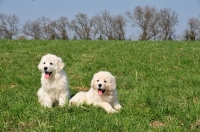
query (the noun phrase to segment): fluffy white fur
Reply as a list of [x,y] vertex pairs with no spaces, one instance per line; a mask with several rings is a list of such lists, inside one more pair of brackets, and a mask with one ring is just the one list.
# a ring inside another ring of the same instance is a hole
[[38,91],[37,93],[39,101],[40,102],[42,106],[51,108],[52,106],[57,104],[60,106],[64,106],[67,100],[68,101],[70,98],[70,93],[68,83],[67,75],[63,69],[64,68],[64,64],[61,58],[51,54],[47,54],[41,58],[41,60],[38,66],[38,67],[42,74],[41,75],[41,82],[42,86],[41,87]]
[[75,105],[79,106],[83,104],[83,103],[92,104],[95,106],[99,106],[106,110],[108,113],[112,113],[117,112],[117,110],[121,109],[121,106],[118,101],[117,95],[116,84],[116,80],[114,76],[109,72],[105,71],[101,71],[93,75],[93,77],[91,81],[91,88],[86,92],[80,92],[70,99],[69,104],[70,105]]

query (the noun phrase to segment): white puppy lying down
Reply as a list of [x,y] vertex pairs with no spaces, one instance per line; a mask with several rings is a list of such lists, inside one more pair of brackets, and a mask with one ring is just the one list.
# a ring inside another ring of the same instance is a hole
[[67,76],[64,70],[63,71],[64,65],[64,63],[63,63],[61,58],[51,54],[47,54],[41,58],[41,60],[38,66],[39,69],[42,73],[41,78],[41,82],[42,86],[41,87],[38,91],[37,93],[40,104],[45,107],[49,107],[49,108],[56,104],[57,104],[60,106],[64,106],[66,102],[67,99],[67,102],[70,98],[70,93],[68,83]]
[[103,71],[97,72],[99,73],[94,74],[93,78],[91,81],[91,88],[86,92],[80,92],[70,99],[69,104],[70,105],[76,105],[78,106],[84,104],[82,103],[92,104],[95,106],[99,106],[105,109],[108,113],[112,113],[117,112],[117,110],[121,109],[121,105],[119,103],[117,98],[116,81],[115,77],[109,72]]

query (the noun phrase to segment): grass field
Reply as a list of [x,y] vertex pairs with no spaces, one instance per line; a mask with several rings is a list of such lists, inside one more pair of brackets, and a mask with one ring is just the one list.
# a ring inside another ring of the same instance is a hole
[[[41,41],[31,40],[27,41],[7,40],[0,40],[0,131],[58,131],[67,132],[71,131],[98,132],[113,132],[134,131],[138,132],[147,131],[200,131],[200,51],[200,42],[178,42],[168,41],[166,42],[114,41]],[[67,72],[72,95],[81,90],[88,90],[90,86],[90,82],[94,73],[103,70],[109,71],[116,77],[119,101],[123,108],[118,114],[108,114],[101,108],[90,106],[85,106],[85,108],[68,107],[67,104],[64,108],[56,107],[50,109],[41,107],[38,102],[36,94],[41,85],[40,80],[40,71],[36,68],[42,56],[47,53],[51,53],[61,57],[65,64],[64,70]]]

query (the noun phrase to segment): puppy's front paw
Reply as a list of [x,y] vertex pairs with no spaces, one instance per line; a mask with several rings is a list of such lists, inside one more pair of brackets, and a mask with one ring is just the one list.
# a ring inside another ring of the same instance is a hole
[[119,104],[118,104],[113,107],[117,110],[119,110],[123,107]]
[[53,106],[48,103],[45,103],[42,105],[46,108],[51,108]]
[[73,101],[69,101],[69,106],[75,106],[76,104],[77,103]]
[[109,113],[116,113],[118,112],[114,109],[111,109],[106,111]]
[[69,106],[71,106],[75,104],[71,101],[69,101]]
[[64,104],[59,104],[60,107],[64,107],[66,105]]

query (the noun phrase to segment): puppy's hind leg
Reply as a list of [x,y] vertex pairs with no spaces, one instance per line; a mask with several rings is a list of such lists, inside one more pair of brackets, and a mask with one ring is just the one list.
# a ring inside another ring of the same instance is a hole
[[78,106],[82,105],[85,101],[86,103],[86,93],[84,92],[80,92],[78,93],[71,98],[69,102],[69,106],[75,105]]
[[59,106],[63,107],[65,104],[67,100],[68,102],[68,96],[67,98],[68,94],[66,93],[64,93],[60,95],[59,100]]

